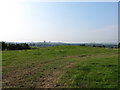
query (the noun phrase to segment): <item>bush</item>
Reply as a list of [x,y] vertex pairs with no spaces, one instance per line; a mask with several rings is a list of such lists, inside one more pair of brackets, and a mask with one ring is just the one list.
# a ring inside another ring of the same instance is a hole
[[18,44],[17,42],[17,44],[13,43],[8,43],[2,42],[2,50],[17,50],[30,49],[30,46],[26,43],[22,43]]

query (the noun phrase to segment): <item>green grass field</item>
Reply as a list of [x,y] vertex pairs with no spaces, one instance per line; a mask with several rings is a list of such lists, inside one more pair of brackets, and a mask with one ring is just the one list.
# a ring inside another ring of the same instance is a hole
[[3,78],[2,85],[3,83],[3,88],[117,88],[118,82],[118,49],[90,47],[84,46],[56,46],[52,47],[40,48],[36,49],[26,50],[6,51],[2,51],[2,62]]

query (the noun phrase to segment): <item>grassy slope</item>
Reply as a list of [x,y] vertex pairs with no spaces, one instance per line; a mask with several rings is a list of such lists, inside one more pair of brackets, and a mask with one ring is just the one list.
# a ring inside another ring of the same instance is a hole
[[6,51],[3,51],[3,87],[30,87],[34,88],[47,87],[69,87],[74,88],[72,87],[79,88],[113,88],[117,87],[117,76],[118,68],[117,70],[118,64],[118,51],[117,49],[99,48],[88,47],[72,46],[54,46],[56,47],[51,47],[43,48],[28,50]]

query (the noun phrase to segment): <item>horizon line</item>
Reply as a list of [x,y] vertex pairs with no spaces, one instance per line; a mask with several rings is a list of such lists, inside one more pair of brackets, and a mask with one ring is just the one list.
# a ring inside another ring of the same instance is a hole
[[33,43],[46,42],[59,43],[120,43],[118,42],[73,42],[61,41],[45,41],[47,40],[39,41],[5,41],[4,40],[0,41],[1,42],[14,42],[18,43],[16,42],[21,43]]

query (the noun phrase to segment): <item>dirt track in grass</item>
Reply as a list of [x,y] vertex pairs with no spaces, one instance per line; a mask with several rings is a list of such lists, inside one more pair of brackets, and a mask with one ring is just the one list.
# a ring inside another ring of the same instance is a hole
[[[113,61],[113,63],[112,64],[114,64],[114,62],[111,57],[116,57],[117,54],[117,50],[114,49],[92,48],[92,47],[80,47],[78,46],[78,47],[74,46],[73,47],[72,46],[70,47],[70,46],[58,46],[58,47],[48,47],[48,48],[34,49],[34,50],[23,51],[5,51],[3,52],[3,80],[2,83],[4,88],[60,88],[63,87],[63,88],[69,87],[69,82],[65,82],[67,80],[67,81],[70,81],[66,79],[63,80],[61,78],[64,77],[64,75],[67,75],[71,69],[72,70],[74,67],[76,67],[77,64],[79,64],[85,61],[85,62],[89,62],[89,60],[93,60],[91,64],[98,65],[99,63],[98,62],[94,61],[94,59],[98,58],[98,59],[102,57],[101,61],[103,59],[104,60],[108,58],[111,58],[112,61],[110,61],[110,63],[107,61],[107,62],[105,62],[105,65],[100,65],[106,67],[106,66],[113,66],[113,65],[108,65],[111,64],[111,62]],[[83,63],[80,67],[83,65],[85,68],[88,68],[88,66],[85,67]],[[72,81],[74,81],[74,78],[69,78],[72,79]],[[12,58],[12,61],[9,58]],[[86,69],[83,69],[82,71]],[[70,74],[71,76],[72,74]],[[77,71],[77,68],[76,68]],[[81,71],[80,71],[82,73]]]

